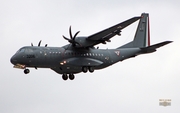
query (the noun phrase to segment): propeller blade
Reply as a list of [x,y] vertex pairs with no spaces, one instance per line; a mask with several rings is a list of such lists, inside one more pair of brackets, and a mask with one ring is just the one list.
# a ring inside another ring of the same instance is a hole
[[66,38],[68,37],[63,36],[64,39],[70,41],[71,39]]
[[33,46],[33,43],[31,43],[31,46]]
[[41,39],[38,44],[39,47],[41,43]]
[[68,41],[70,42],[68,43],[70,43],[74,46],[78,45],[81,46],[81,44],[75,41],[76,36],[77,36],[80,31],[76,32],[76,33],[73,37],[72,34],[71,25],[69,28],[70,39],[66,37],[63,35],[63,38]]
[[76,37],[80,31],[76,32],[76,33],[73,38],[74,41]]
[[73,39],[72,34],[71,27],[70,25],[69,30],[70,38]]

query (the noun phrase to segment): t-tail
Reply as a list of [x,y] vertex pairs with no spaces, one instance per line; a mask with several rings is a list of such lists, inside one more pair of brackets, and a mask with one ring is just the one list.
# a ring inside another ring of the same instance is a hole
[[156,51],[156,48],[158,48],[172,42],[173,41],[165,41],[154,45],[150,45],[150,29],[149,18],[149,14],[147,13],[142,13],[141,18],[138,25],[134,38],[134,40],[118,48],[118,49],[123,48],[138,48],[142,49],[143,54],[144,53],[148,53]]

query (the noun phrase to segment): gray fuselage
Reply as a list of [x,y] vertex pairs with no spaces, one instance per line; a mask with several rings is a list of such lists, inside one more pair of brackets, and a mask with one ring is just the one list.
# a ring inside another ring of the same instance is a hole
[[75,49],[69,48],[71,49],[65,49],[61,47],[51,47],[25,46],[27,47],[23,47],[19,50],[17,52],[11,59],[11,62],[15,65],[19,64],[24,65],[27,67],[44,68],[50,68],[60,74],[67,73],[77,73],[82,72],[82,67],[85,66],[90,67],[94,67],[94,69],[101,69],[109,66],[117,62],[131,57],[136,56],[140,49],[136,48],[120,49],[97,49],[93,48],[83,49]]

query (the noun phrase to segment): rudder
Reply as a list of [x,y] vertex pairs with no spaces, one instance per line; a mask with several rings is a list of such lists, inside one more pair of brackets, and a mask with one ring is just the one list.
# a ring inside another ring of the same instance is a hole
[[124,45],[118,48],[133,48],[137,47],[139,48],[146,47],[150,46],[150,34],[149,19],[149,14],[147,13],[142,13],[141,17],[142,17],[139,22],[134,38],[135,39],[131,42]]

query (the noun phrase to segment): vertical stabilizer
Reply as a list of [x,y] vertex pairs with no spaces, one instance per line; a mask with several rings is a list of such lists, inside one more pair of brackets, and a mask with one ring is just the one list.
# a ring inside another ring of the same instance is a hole
[[149,21],[149,14],[144,13],[140,16],[143,18],[141,18],[136,32],[133,42],[134,47],[145,47],[150,46],[150,36]]
[[149,19],[149,14],[147,13],[142,13],[141,18],[138,25],[134,38],[135,39],[131,42],[120,47],[118,48],[132,48],[137,47],[139,48],[146,47],[150,46],[150,34]]

